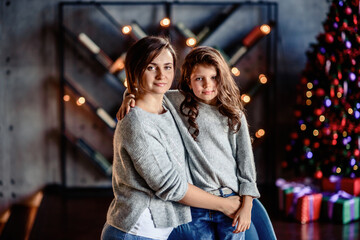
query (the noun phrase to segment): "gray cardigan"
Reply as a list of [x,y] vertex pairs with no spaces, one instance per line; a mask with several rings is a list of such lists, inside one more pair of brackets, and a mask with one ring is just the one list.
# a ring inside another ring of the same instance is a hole
[[107,223],[123,231],[128,232],[135,223],[145,208],[149,208],[152,215],[155,226],[159,228],[168,227],[174,227],[191,221],[191,215],[189,207],[176,202],[183,198],[188,188],[187,179],[188,168],[185,158],[185,154],[184,145],[171,113],[169,111],[160,115],[149,113],[135,106],[117,125],[114,136],[114,143],[113,178],[112,178],[114,198],[108,210],[107,217]]
[[199,103],[199,114],[196,120],[199,127],[199,132],[198,141],[194,141],[188,131],[189,124],[186,117],[180,113],[180,103],[184,100],[184,96],[177,90],[171,90],[166,93],[164,99],[167,107],[172,112],[185,144],[186,149],[189,155],[189,164],[191,176],[194,185],[201,188],[206,191],[214,190],[223,187],[228,187],[240,195],[249,195],[255,197],[260,197],[256,182],[256,175],[254,159],[247,121],[246,122],[245,114],[241,113],[241,127],[237,134],[228,129],[227,118],[218,111],[217,107],[202,103]]

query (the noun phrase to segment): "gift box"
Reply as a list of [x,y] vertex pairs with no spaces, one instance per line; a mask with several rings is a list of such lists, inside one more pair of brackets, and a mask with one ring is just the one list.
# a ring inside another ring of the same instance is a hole
[[322,190],[325,192],[336,192],[340,190],[341,188],[341,177],[337,176],[331,176],[328,178],[323,178],[321,183],[322,187]]
[[276,185],[278,188],[278,193],[279,209],[282,211],[286,211],[284,212],[288,215],[289,210],[293,200],[293,195],[294,187],[297,192],[299,188],[301,188],[305,187],[305,185],[301,183],[295,182],[288,182],[281,178],[280,178],[276,180]]
[[336,192],[340,190],[342,190],[355,196],[356,196],[360,195],[360,178],[341,178],[338,176],[330,176],[332,177],[322,179],[322,190],[326,192]]
[[321,206],[322,200],[323,195],[320,193],[313,193],[315,194],[311,194],[303,196],[299,198],[298,199],[296,205],[296,212],[295,219],[303,224],[304,224],[311,221],[315,221],[319,219],[320,215]]
[[352,195],[356,196],[360,195],[360,178],[343,178],[341,181],[341,190],[342,190]]
[[321,209],[321,218],[330,220],[339,223],[345,224],[360,218],[360,210],[359,206],[360,202],[360,198],[351,195],[345,192],[340,190],[339,192],[334,194],[330,196],[323,196],[323,201]]
[[292,196],[293,187],[289,187],[284,189],[280,188],[278,189],[279,199],[279,209],[282,211],[286,209],[286,199],[288,199],[290,194]]

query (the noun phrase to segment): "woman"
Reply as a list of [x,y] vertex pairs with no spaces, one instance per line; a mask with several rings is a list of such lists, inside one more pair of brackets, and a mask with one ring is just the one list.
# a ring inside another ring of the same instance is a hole
[[177,226],[191,221],[190,209],[186,205],[205,208],[220,211],[230,217],[234,215],[240,206],[240,198],[237,196],[222,198],[208,193],[188,183],[190,182],[183,141],[177,129],[172,115],[163,105],[163,97],[165,92],[170,89],[174,76],[176,64],[176,55],[171,45],[166,39],[159,37],[145,37],[137,42],[128,50],[125,62],[127,81],[130,93],[135,95],[136,105],[130,113],[117,125],[114,136],[113,187],[114,197],[107,214],[107,220],[102,233],[102,239],[167,239],[173,228]]

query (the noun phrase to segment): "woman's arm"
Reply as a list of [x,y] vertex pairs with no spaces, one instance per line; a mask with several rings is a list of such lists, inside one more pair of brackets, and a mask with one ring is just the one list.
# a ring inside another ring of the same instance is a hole
[[194,207],[204,208],[223,212],[226,215],[232,219],[235,215],[241,204],[241,200],[239,196],[233,196],[226,198],[219,197],[211,194],[191,184],[188,184],[188,189],[184,197],[179,201],[180,203]]
[[[229,217],[233,217],[240,205],[240,197],[236,196],[227,198],[218,197],[206,192],[199,188],[187,183],[185,177],[182,177],[173,164],[180,164],[170,160],[166,150],[160,140],[156,135],[158,132],[149,126],[144,126],[141,122],[136,119],[132,119],[131,126],[122,126],[126,131],[119,135],[123,140],[124,148],[118,148],[118,153],[126,158],[129,155],[136,171],[147,184],[155,193],[156,196],[166,201],[177,201],[186,205],[221,211]],[[124,120],[123,124],[129,123],[128,119]]]

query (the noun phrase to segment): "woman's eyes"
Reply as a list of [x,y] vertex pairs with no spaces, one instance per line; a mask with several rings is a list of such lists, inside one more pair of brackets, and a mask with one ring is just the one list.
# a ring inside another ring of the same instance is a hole
[[[149,66],[148,65],[147,70],[151,71],[156,70],[156,67],[154,66]],[[167,70],[172,70],[172,66],[165,66],[164,69]]]

